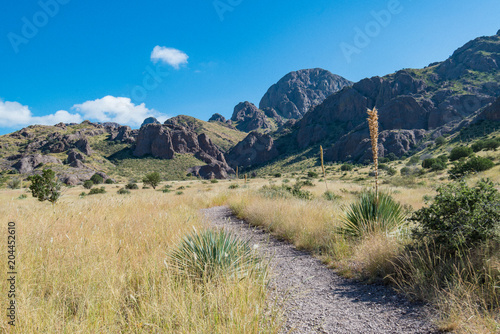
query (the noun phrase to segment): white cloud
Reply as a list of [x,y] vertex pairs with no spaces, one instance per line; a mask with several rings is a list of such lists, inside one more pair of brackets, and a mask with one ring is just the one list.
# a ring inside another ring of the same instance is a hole
[[180,65],[184,65],[188,63],[188,58],[189,58],[187,54],[177,49],[158,46],[155,46],[151,54],[151,60],[155,63],[161,61],[168,64],[176,69],[179,69]]
[[79,114],[71,114],[63,110],[58,111],[54,114],[37,117],[33,115],[28,106],[25,106],[17,102],[4,101],[0,100],[0,126],[10,128],[20,126],[25,126],[34,124],[49,125],[53,125],[61,122],[68,123],[79,123],[83,120]]
[[102,122],[114,122],[134,126],[140,126],[145,119],[152,116],[157,118],[160,120],[164,120],[169,117],[153,109],[146,108],[145,104],[136,105],[132,103],[130,98],[123,97],[105,96],[105,97],[91,101],[87,101],[81,104],[74,105],[72,109],[76,110],[80,114],[86,119]]

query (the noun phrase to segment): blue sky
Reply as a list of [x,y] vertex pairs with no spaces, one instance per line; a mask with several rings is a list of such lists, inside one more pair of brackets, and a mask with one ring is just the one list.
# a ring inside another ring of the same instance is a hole
[[498,0],[485,0],[479,5],[463,0],[420,1],[414,0],[352,0],[348,1],[250,0],[204,0],[182,1],[150,0],[134,1],[56,0],[26,1],[9,1],[0,12],[0,134],[11,132],[31,123],[53,124],[59,121],[79,121],[89,118],[94,121],[117,121],[137,128],[142,117],[153,115],[162,119],[184,113],[205,120],[217,112],[229,118],[236,103],[248,100],[256,104],[269,87],[290,71],[308,68],[321,67],[355,82],[366,77],[391,73],[402,68],[420,68],[432,62],[446,59],[454,50],[475,37],[494,34],[500,29]]

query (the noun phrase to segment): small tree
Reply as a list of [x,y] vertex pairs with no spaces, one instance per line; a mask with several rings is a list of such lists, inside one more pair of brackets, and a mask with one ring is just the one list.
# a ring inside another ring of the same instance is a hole
[[50,169],[46,169],[42,171],[42,175],[34,175],[29,177],[28,180],[32,182],[29,188],[32,192],[33,197],[37,197],[39,201],[48,201],[55,204],[61,195],[61,191],[60,190],[61,186],[56,177],[55,172]]
[[161,181],[161,177],[159,173],[157,172],[153,172],[148,174],[144,177],[143,182],[146,185],[150,185],[154,190],[158,186]]
[[89,180],[88,180],[83,183],[83,187],[86,189],[91,189],[93,187],[94,183],[93,181]]
[[460,146],[452,149],[449,156],[450,161],[455,161],[460,159],[461,158],[467,157],[471,155],[473,152],[472,148],[465,146]]
[[94,184],[99,185],[97,184],[102,184],[104,180],[102,176],[96,173],[96,174],[93,175],[90,179]]

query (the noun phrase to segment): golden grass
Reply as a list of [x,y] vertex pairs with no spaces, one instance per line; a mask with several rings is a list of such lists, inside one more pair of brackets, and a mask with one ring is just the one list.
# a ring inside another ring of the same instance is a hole
[[[15,221],[17,226],[17,269],[19,273],[17,285],[17,323],[14,333],[130,333],[159,332],[193,333],[275,333],[278,327],[277,313],[266,301],[266,286],[263,280],[255,278],[238,281],[219,281],[200,285],[181,279],[164,263],[168,251],[194,226],[199,228],[202,221],[198,208],[222,203],[226,197],[220,194],[209,196],[194,189],[187,190],[192,196],[180,196],[147,190],[134,191],[131,195],[117,195],[115,186],[107,185],[108,193],[80,198],[76,195],[84,189],[78,187],[68,190],[56,206],[39,202],[29,196],[27,200],[17,200],[21,190],[0,192],[1,205],[0,214],[4,219],[3,239],[6,240],[7,221]],[[10,329],[5,316],[0,319],[0,329]],[[0,291],[7,291],[7,284],[4,278],[0,284]],[[7,272],[4,264],[3,272]]]

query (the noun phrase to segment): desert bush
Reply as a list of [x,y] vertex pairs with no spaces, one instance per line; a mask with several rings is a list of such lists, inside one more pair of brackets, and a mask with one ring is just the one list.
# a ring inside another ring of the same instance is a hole
[[235,189],[239,188],[239,185],[237,184],[231,184],[229,187],[229,189]]
[[460,161],[453,166],[449,171],[449,175],[451,179],[456,179],[461,178],[470,174],[481,172],[490,169],[494,167],[494,163],[490,159],[476,156],[470,158],[466,161]]
[[341,198],[341,196],[335,194],[333,191],[329,190],[323,193],[323,198],[329,201],[333,201],[337,200]]
[[93,175],[90,179],[94,184],[99,185],[97,184],[102,184],[104,180],[102,176],[96,173],[96,174]]
[[478,152],[482,150],[493,150],[493,151],[500,147],[500,140],[496,138],[491,139],[481,140],[480,140],[471,145],[471,147],[474,152]]
[[181,273],[190,278],[197,280],[208,280],[222,276],[241,279],[249,276],[265,268],[261,265],[261,261],[255,255],[248,243],[239,239],[226,231],[220,230],[215,231],[211,230],[205,230],[200,232],[195,231],[183,239],[176,249],[169,254],[169,262]]
[[488,240],[498,240],[500,228],[500,195],[491,180],[481,180],[473,187],[469,187],[464,181],[456,182],[437,188],[438,195],[435,196],[434,201],[429,207],[425,207],[415,212],[410,219],[419,225],[413,231],[413,238],[417,241],[427,243],[432,242],[441,246],[445,251],[452,252],[465,248],[469,248]]
[[281,178],[282,176],[282,174],[280,173],[275,173],[274,176],[276,178]]
[[351,171],[355,168],[354,167],[352,164],[343,164],[340,169],[342,170],[340,171]]
[[446,141],[446,139],[442,136],[438,137],[435,140],[435,142],[436,146],[440,146],[444,144]]
[[86,189],[90,189],[94,186],[94,182],[90,180],[86,180],[85,182],[84,180],[83,187]]
[[472,148],[465,146],[460,146],[452,149],[449,156],[450,161],[454,161],[470,156],[473,152]]
[[39,201],[48,201],[53,204],[57,202],[57,201],[61,195],[61,186],[60,182],[56,178],[55,172],[50,169],[45,169],[47,170],[43,170],[42,175],[34,175],[29,177],[28,180],[32,182],[29,188],[31,190],[33,197],[37,197]]
[[178,191],[177,190],[176,195],[182,195],[185,194],[181,191]]
[[105,180],[105,183],[108,184],[114,184],[114,181],[111,179],[109,178]]
[[348,207],[344,207],[343,225],[338,229],[341,234],[349,235],[355,237],[360,237],[371,233],[375,233],[379,232],[388,233],[392,232],[406,223],[406,217],[404,209],[401,204],[395,201],[390,194],[381,192],[377,198],[376,193],[372,191],[363,191],[360,195],[357,201],[353,203]]
[[176,189],[179,190],[184,190],[187,188],[184,186],[180,186]]
[[315,187],[314,186],[316,185],[310,180],[303,180],[305,181],[301,181],[296,184],[296,187],[299,183],[300,185],[299,189],[300,188],[303,186]]
[[443,154],[442,154],[438,156],[437,159],[443,161],[441,162],[447,163],[449,159],[448,156],[449,155]]
[[161,177],[159,173],[157,172],[151,172],[153,173],[146,174],[146,175],[143,180],[143,182],[145,185],[149,185],[155,189],[159,185],[161,181]]
[[313,171],[309,171],[307,174],[308,177],[311,178],[316,178],[318,177],[318,173],[317,173]]
[[434,171],[437,171],[446,169],[446,163],[441,159],[437,158],[429,158],[424,160],[423,159],[422,166],[423,168],[430,169]]
[[23,200],[27,198],[27,195],[25,194],[21,194],[18,198],[19,200]]
[[7,184],[8,188],[13,189],[19,189],[21,185],[21,180],[18,178],[11,178],[13,179],[9,180]]
[[211,179],[210,182],[214,184],[220,182],[216,179]]
[[261,194],[268,198],[287,198],[294,197],[302,199],[309,200],[313,198],[312,193],[306,190],[301,190],[303,182],[297,182],[293,187],[283,184],[280,186],[273,185],[269,186],[263,186],[260,190]]
[[105,187],[101,187],[99,188],[94,188],[90,190],[89,195],[102,194],[106,193]]
[[135,183],[128,183],[125,187],[125,189],[134,190],[135,190],[139,189],[138,185]]
[[130,191],[124,188],[121,188],[116,192],[121,195],[130,194]]

